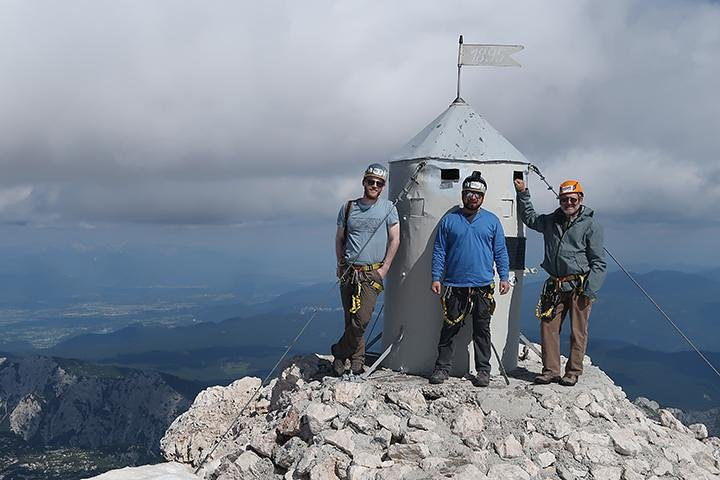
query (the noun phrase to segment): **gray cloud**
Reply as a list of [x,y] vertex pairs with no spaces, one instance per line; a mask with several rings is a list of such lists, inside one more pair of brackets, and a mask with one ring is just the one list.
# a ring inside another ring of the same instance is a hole
[[[449,104],[454,95],[457,33],[464,33],[467,42],[522,43],[527,50],[517,55],[523,69],[464,68],[462,95],[555,182],[567,177],[579,177],[590,191],[593,207],[619,219],[634,215],[651,221],[700,221],[719,200],[720,106],[714,91],[719,72],[720,6],[710,1],[602,2],[585,1],[492,3],[488,2],[313,2],[116,2],[89,0],[69,4],[5,3],[0,12],[0,97],[0,220],[12,222],[117,222],[163,224],[234,224],[286,218],[333,218],[341,201],[359,193],[359,174],[366,163],[385,160]],[[698,207],[693,198],[699,191],[708,200]]]

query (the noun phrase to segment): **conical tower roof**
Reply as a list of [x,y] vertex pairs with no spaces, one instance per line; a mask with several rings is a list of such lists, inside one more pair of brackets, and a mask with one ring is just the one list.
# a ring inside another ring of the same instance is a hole
[[459,97],[441,114],[430,123],[411,140],[393,157],[391,161],[397,161],[419,159],[436,159],[482,161],[514,161],[527,163],[527,159],[503,136],[468,104]]

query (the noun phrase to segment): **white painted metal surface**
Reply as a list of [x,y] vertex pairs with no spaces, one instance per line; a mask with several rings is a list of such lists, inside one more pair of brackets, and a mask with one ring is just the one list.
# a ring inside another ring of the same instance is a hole
[[[422,160],[428,163],[418,176],[418,185],[397,204],[401,222],[401,244],[386,282],[385,316],[383,338],[384,343],[392,342],[404,325],[406,331],[403,341],[386,360],[384,366],[416,374],[430,374],[437,354],[437,344],[442,323],[440,299],[430,291],[432,250],[437,224],[444,214],[461,203],[461,180],[478,170],[489,184],[483,207],[499,216],[507,237],[524,237],[524,228],[517,216],[513,180],[515,172],[527,173],[527,159],[486,121],[462,100],[456,100],[449,108],[426,127],[403,148],[390,163],[389,197],[394,198]],[[492,339],[507,370],[517,367],[520,298],[522,289],[523,270],[510,270],[511,292],[502,296],[496,291],[497,308],[491,322]],[[453,375],[463,375],[471,371],[467,347],[470,342],[471,322],[466,323],[456,340]],[[494,357],[491,362],[494,375],[500,371]]]

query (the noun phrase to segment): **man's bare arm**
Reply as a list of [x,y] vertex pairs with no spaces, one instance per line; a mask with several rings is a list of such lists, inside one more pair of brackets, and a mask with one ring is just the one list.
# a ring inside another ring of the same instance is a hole
[[336,231],[335,240],[335,244],[336,262],[337,266],[336,275],[339,278],[342,274],[342,270],[341,263],[344,258],[344,238],[345,232],[344,227],[338,227]]

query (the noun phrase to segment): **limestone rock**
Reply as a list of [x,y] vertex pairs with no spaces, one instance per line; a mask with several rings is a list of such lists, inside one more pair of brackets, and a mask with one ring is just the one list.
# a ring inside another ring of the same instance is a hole
[[429,418],[423,417],[416,415],[412,415],[408,420],[408,426],[414,428],[425,430],[429,431],[434,429],[436,425],[436,422]]
[[381,467],[382,463],[381,457],[379,455],[366,452],[358,452],[353,457],[353,464],[356,465],[373,469]]
[[427,407],[427,402],[419,389],[410,389],[397,392],[389,392],[387,395],[388,400],[403,409],[416,414],[422,413]]
[[234,472],[226,472],[225,476],[229,478],[239,478],[251,480],[265,480],[272,474],[274,468],[272,463],[269,459],[260,457],[251,451],[245,451],[233,462]]
[[456,410],[452,424],[452,431],[463,438],[477,434],[483,431],[484,427],[484,414],[480,408],[469,406],[462,406]]
[[693,424],[688,426],[689,430],[693,433],[696,439],[702,440],[708,437],[708,431],[707,427],[703,424],[697,423],[699,424]]
[[288,408],[285,415],[278,424],[276,428],[277,434],[289,437],[299,434],[301,422],[301,415],[297,408],[293,407]]
[[305,409],[301,422],[308,426],[309,431],[312,435],[316,435],[326,428],[337,415],[337,411],[330,406],[316,402],[312,402]]
[[324,435],[324,441],[327,443],[335,446],[349,455],[352,455],[355,448],[355,444],[352,437],[352,432],[348,429],[342,429],[344,430],[333,431]]
[[645,477],[631,468],[626,466],[623,471],[621,478],[621,480],[643,480],[646,478]]
[[414,430],[406,432],[403,436],[403,443],[419,443],[427,445],[440,443],[443,442],[443,438],[438,434],[434,432],[430,431],[420,430]]
[[452,478],[455,480],[488,480],[488,478],[479,468],[472,464],[467,464],[459,468],[458,468],[455,474]]
[[588,393],[584,392],[579,394],[576,398],[574,402],[574,405],[582,409],[585,409],[593,400]]
[[596,465],[591,468],[591,472],[593,480],[621,480],[622,470],[620,467],[604,466],[600,465]]
[[587,412],[594,417],[603,418],[611,422],[614,419],[612,417],[605,407],[597,402],[595,401],[591,403],[586,407]]
[[356,431],[363,434],[370,435],[374,434],[376,429],[377,423],[372,417],[360,416],[354,415],[347,418],[347,424]]
[[336,474],[337,460],[332,457],[327,457],[322,461],[314,465],[310,470],[308,475],[310,480],[340,480],[340,477]]
[[517,480],[529,480],[530,476],[527,472],[517,465],[506,463],[496,464],[490,467],[487,476],[490,479]]
[[511,434],[501,440],[499,440],[494,443],[494,448],[498,455],[502,458],[515,458],[523,455],[523,448],[519,441]]
[[567,465],[567,464],[562,463],[557,465],[556,470],[559,477],[563,480],[576,480],[587,479],[588,471],[586,467],[582,466]]
[[[441,385],[429,387],[426,379],[387,371],[360,384],[323,375],[330,370],[329,364],[312,368],[306,360],[304,369],[292,368],[272,385],[259,389],[258,398],[268,399],[277,391],[277,408],[265,411],[259,407],[247,415],[243,414],[203,472],[206,480],[242,478],[240,470],[249,475],[263,474],[270,463],[275,468],[267,479],[414,480],[442,478],[471,479],[530,479],[635,480],[653,478],[709,478],[720,474],[720,439],[703,438],[702,427],[687,428],[670,410],[657,409],[657,421],[646,416],[596,366],[588,366],[580,383],[571,389],[558,385],[536,385],[512,376],[510,386],[491,385],[488,389],[475,389],[466,380],[452,379]],[[227,427],[223,405],[209,403],[203,406],[203,415],[191,417],[198,423],[190,428],[195,436],[201,428],[215,433]],[[199,445],[185,440],[167,447],[196,462],[203,450],[187,450],[188,444]],[[536,360],[525,360],[520,366],[535,374],[542,368]],[[226,400],[225,392],[215,391],[213,398],[218,402]],[[208,448],[218,435],[205,437],[204,449]],[[316,371],[316,376],[306,376],[302,371]]]
[[660,423],[664,426],[673,429],[677,431],[684,432],[688,429],[678,420],[675,417],[669,410],[665,409],[660,409],[659,412]]
[[608,432],[613,443],[615,451],[621,455],[630,456],[636,456],[643,448],[635,441],[635,437],[632,431],[628,429],[612,429]]
[[652,473],[657,476],[662,476],[668,474],[673,474],[673,468],[670,462],[663,458],[661,458],[656,464],[654,468],[652,469]]
[[368,387],[367,383],[351,382],[341,382],[336,384],[332,388],[335,402],[336,402],[348,407],[352,407],[355,401],[363,396]]
[[575,406],[571,407],[571,411],[576,420],[580,425],[584,425],[591,422],[592,418],[590,414],[585,410]]
[[255,452],[259,455],[263,457],[271,457],[274,449],[277,445],[277,434],[273,431],[258,436],[251,440],[249,447]]
[[555,455],[551,452],[541,452],[536,457],[536,462],[541,468],[545,468],[550,466],[554,464],[556,460]]
[[540,428],[551,436],[556,439],[561,439],[567,437],[573,430],[572,426],[567,422],[563,420],[556,417],[551,417],[551,418],[543,422]]
[[379,415],[376,420],[380,426],[388,430],[396,437],[400,437],[401,431],[401,419],[395,415],[389,414],[385,414],[383,415]]
[[293,437],[283,445],[274,449],[273,458],[275,464],[283,468],[289,469],[295,465],[302,457],[308,445],[303,440],[298,437]]
[[394,460],[419,463],[423,459],[429,456],[430,452],[427,446],[423,444],[394,444],[389,447],[387,453],[388,457]]

